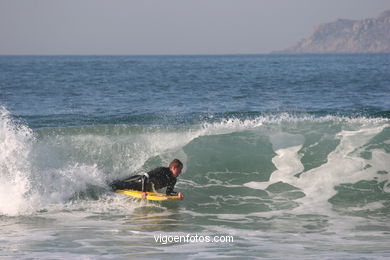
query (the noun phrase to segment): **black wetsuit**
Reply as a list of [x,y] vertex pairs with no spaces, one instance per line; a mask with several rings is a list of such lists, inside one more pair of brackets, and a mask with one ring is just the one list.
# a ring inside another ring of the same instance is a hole
[[173,191],[174,187],[176,183],[176,177],[172,173],[169,168],[165,167],[159,167],[143,175],[136,175],[121,181],[115,181],[111,183],[111,187],[115,190],[120,189],[126,189],[137,190],[145,192],[156,190],[167,187],[166,192],[167,195],[177,195],[177,193]]

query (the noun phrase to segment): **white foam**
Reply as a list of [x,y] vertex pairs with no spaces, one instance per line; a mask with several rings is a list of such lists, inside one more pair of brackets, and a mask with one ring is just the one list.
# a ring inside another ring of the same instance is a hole
[[11,120],[10,114],[4,107],[0,107],[0,190],[0,214],[9,215],[15,215],[22,211],[28,211],[30,206],[29,202],[26,199],[27,194],[30,190],[30,183],[28,179],[31,173],[31,167],[29,161],[29,156],[31,148],[31,143],[35,140],[32,131],[27,127],[16,123]]
[[204,135],[225,134],[243,130],[251,129],[256,128],[262,126],[264,122],[268,120],[266,117],[261,117],[261,116],[254,119],[240,120],[242,119],[234,118],[230,118],[224,119],[218,122],[210,123],[205,123],[201,125],[203,132],[202,130],[201,134]]
[[300,160],[302,156],[297,153],[302,147],[304,140],[303,136],[299,135],[295,135],[286,133],[278,133],[271,136],[270,140],[275,150],[276,156],[271,159],[273,163],[277,169],[271,175],[269,181],[265,182],[251,182],[244,184],[245,186],[256,189],[265,189],[271,184],[276,183],[282,181],[293,185],[298,180],[294,175],[303,171],[304,168]]
[[[296,200],[301,205],[291,212],[298,214],[303,213],[320,213],[329,214],[331,211],[331,206],[328,200],[333,197],[336,193],[335,187],[343,183],[355,183],[361,180],[368,180],[376,179],[380,181],[389,181],[389,174],[378,175],[377,172],[383,170],[390,171],[389,167],[390,155],[384,151],[376,149],[369,151],[373,154],[371,159],[364,159],[360,155],[369,141],[383,130],[388,124],[381,124],[378,126],[361,128],[358,130],[343,130],[336,136],[340,139],[340,143],[334,151],[329,154],[326,163],[318,167],[302,173],[299,178],[294,175],[303,171],[303,166],[300,161],[300,156],[298,153],[302,145],[293,146],[276,150],[276,155],[272,160],[277,170],[272,173],[269,182],[250,182],[243,185],[256,189],[265,189],[271,184],[281,181],[294,186],[300,189],[305,193],[305,197]],[[270,139],[273,145],[278,148],[280,147],[280,134],[275,138]],[[288,134],[285,136],[296,140],[290,144],[293,145],[303,141],[302,138],[295,138]],[[385,185],[384,192],[389,192],[389,188]],[[285,147],[289,142],[281,142]],[[364,167],[370,163],[371,167]]]
[[[356,131],[341,131],[338,136],[341,139],[337,149],[329,154],[327,163],[303,173],[295,184],[298,187],[303,190],[306,196],[298,201],[305,205],[304,209],[312,208],[321,209],[327,209],[330,205],[327,201],[336,194],[335,187],[343,183],[354,183],[362,180],[373,179],[377,176],[376,172],[380,169],[381,165],[379,161],[384,160],[384,157],[378,158],[375,155],[380,154],[390,160],[390,155],[381,153],[373,153],[373,158],[368,160],[360,157],[360,153],[363,149],[363,146],[369,142],[369,140],[375,136],[383,130],[385,126],[361,129]],[[364,168],[369,162],[373,166],[370,168]]]
[[7,215],[12,216],[30,214],[49,205],[58,203],[62,205],[65,203],[77,192],[86,190],[87,184],[105,187],[104,175],[96,165],[76,164],[71,164],[61,168],[51,168],[43,169],[37,166],[34,161],[36,157],[32,155],[33,151],[33,147],[37,141],[31,129],[24,125],[12,119],[10,114],[5,108],[1,107],[0,110],[0,215]]

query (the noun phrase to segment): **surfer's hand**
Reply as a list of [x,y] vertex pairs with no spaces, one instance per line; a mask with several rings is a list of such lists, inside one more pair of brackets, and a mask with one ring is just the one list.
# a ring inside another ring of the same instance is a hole
[[184,196],[183,193],[179,192],[177,196],[178,196],[180,200],[183,200]]
[[142,199],[146,199],[147,195],[146,191],[145,193],[144,191],[141,195]]

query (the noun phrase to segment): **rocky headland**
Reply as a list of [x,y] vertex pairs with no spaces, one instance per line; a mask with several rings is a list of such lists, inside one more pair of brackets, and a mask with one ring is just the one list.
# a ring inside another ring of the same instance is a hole
[[319,25],[314,28],[311,36],[298,42],[297,44],[277,53],[390,53],[390,10],[387,10],[379,15],[378,17],[361,20],[354,20],[340,19],[334,22]]

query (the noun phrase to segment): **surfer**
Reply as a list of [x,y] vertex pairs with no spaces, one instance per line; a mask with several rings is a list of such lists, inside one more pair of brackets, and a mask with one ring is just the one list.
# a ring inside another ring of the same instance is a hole
[[181,199],[185,198],[181,192],[174,192],[174,187],[176,183],[178,175],[179,176],[183,168],[183,164],[179,159],[174,159],[169,165],[168,167],[159,167],[146,173],[139,175],[132,176],[126,179],[122,180],[115,181],[110,185],[114,190],[123,189],[135,190],[142,191],[142,199],[146,199],[148,192],[156,190],[167,187],[166,192],[167,195],[176,196],[176,195]]

